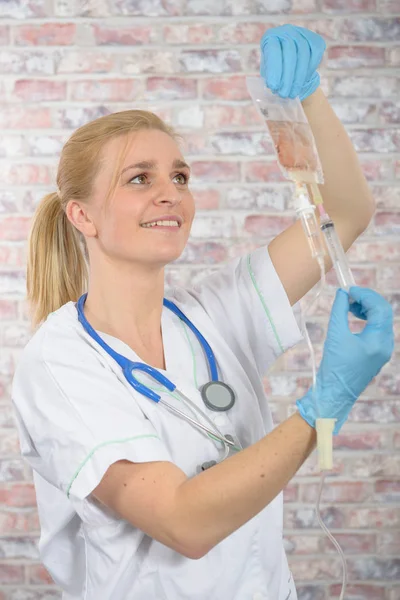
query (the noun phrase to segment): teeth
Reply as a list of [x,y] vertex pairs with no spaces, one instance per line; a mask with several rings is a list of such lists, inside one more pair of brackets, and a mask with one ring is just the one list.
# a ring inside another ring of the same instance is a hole
[[173,227],[179,226],[179,223],[176,221],[157,221],[155,222],[142,224],[141,226],[144,227],[152,227],[157,225],[162,226],[175,226]]

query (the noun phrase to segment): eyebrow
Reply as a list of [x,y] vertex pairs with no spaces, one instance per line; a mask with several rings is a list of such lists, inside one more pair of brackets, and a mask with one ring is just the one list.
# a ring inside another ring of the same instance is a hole
[[[132,169],[152,169],[156,168],[157,164],[155,161],[142,161],[128,166],[123,169],[120,174],[121,175],[126,171]],[[185,162],[179,159],[175,159],[172,166],[174,168],[186,168],[190,171],[189,165]]]

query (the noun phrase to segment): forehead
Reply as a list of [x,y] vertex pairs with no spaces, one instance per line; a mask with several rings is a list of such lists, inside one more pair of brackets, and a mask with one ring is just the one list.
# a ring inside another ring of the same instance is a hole
[[120,170],[133,162],[147,161],[158,162],[172,162],[177,158],[183,158],[179,147],[176,141],[168,134],[162,131],[156,130],[143,130],[116,138],[107,143],[104,149],[103,157],[112,160],[107,160],[107,163],[112,163],[115,168],[125,152],[124,162],[120,164]]

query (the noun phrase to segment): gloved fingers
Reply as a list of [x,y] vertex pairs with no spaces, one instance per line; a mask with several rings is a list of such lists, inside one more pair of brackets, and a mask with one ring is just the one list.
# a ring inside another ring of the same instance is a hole
[[289,97],[293,84],[296,71],[298,52],[296,44],[292,38],[286,36],[281,38],[281,42],[283,59],[283,69],[281,85],[278,91],[279,95],[283,98]]
[[290,97],[293,98],[297,97],[306,81],[311,55],[311,49],[307,40],[302,35],[296,35],[294,40],[297,50],[297,62],[294,77],[292,88],[290,93]]
[[264,67],[265,71],[263,75],[268,88],[275,92],[280,88],[281,84],[283,69],[283,50],[279,38],[275,36],[270,36],[267,43],[262,47],[263,59]]
[[305,79],[306,81],[310,80],[313,74],[320,64],[324,53],[326,48],[326,44],[324,39],[318,34],[310,30],[300,27],[296,27],[299,33],[307,42],[310,48],[311,54],[307,74]]
[[339,288],[336,293],[335,299],[331,310],[331,314],[328,328],[327,339],[331,337],[337,337],[338,333],[342,334],[344,332],[350,332],[348,323],[349,301],[349,296],[345,291]]
[[360,313],[364,315],[367,321],[367,326],[382,326],[393,321],[393,311],[389,302],[385,299],[380,294],[369,288],[364,288],[357,286],[352,286],[349,291],[349,294],[354,301],[358,304]]
[[349,309],[352,314],[359,319],[363,320],[367,320],[367,317],[362,305],[357,302],[352,302],[354,303],[350,303]]

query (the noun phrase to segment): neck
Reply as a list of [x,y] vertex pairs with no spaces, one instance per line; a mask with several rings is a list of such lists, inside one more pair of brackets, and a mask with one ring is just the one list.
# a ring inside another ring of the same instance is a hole
[[85,305],[85,316],[92,326],[96,329],[114,336],[129,343],[138,344],[150,348],[158,345],[162,342],[161,333],[161,320],[164,290],[164,269],[151,270],[135,268],[131,265],[124,268],[101,264],[101,272],[91,265],[88,293]]

